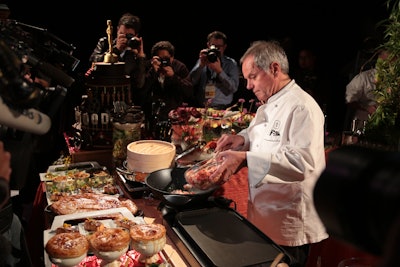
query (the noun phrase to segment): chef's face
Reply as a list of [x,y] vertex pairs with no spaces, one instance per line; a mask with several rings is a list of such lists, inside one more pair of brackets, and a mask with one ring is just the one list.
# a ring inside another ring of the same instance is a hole
[[264,102],[268,100],[276,91],[277,86],[277,82],[272,73],[270,68],[266,71],[256,66],[254,62],[254,56],[247,56],[243,61],[242,65],[242,69],[243,77],[246,79],[247,83],[246,89],[254,91],[253,92],[258,99],[258,100]]

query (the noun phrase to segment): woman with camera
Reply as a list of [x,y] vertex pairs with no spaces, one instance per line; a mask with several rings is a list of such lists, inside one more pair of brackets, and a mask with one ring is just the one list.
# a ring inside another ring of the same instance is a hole
[[144,89],[143,108],[145,116],[150,128],[153,128],[156,123],[168,120],[168,115],[169,111],[183,105],[183,103],[187,103],[193,98],[193,87],[188,75],[189,71],[185,64],[175,58],[175,47],[168,41],[159,41],[151,48],[151,66],[147,72]]
[[237,91],[239,83],[239,69],[237,63],[233,58],[227,57],[224,53],[227,46],[227,38],[225,34],[219,31],[214,31],[207,36],[207,48],[200,51],[199,59],[189,74],[194,87],[195,106],[202,107],[206,106],[222,110],[230,106],[232,102],[234,94]]

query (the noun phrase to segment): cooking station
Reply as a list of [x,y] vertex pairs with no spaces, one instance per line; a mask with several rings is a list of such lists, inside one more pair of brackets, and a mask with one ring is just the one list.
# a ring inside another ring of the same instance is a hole
[[[248,222],[246,218],[237,211],[234,201],[225,197],[215,189],[192,195],[178,194],[159,194],[145,183],[130,180],[127,174],[113,169],[112,174],[121,196],[131,200],[137,205],[139,212],[134,216],[143,216],[145,223],[161,223],[167,228],[167,243],[161,254],[171,266],[269,266],[274,260],[279,261],[285,254],[280,247],[276,245],[266,236]],[[38,240],[43,240],[43,232],[37,230],[41,229],[46,232],[52,225],[54,217],[49,213],[48,198],[46,182],[42,181],[38,188],[32,213],[32,221],[28,228],[29,233],[28,244],[31,248],[34,266],[43,266],[43,246],[37,246]],[[147,178],[153,175],[165,175],[170,178],[179,178],[182,184],[184,180],[183,174],[187,167],[179,167],[152,172]],[[89,168],[94,162],[82,162],[68,167]],[[99,168],[97,163],[95,168]]]
[[[126,163],[112,170],[113,175],[123,197],[130,199],[137,205],[140,212],[137,216],[143,216],[146,223],[159,223],[165,225],[167,232],[167,242],[162,253],[167,262],[172,266],[273,266],[278,263],[285,254],[280,247],[275,245],[271,240],[252,225],[246,220],[248,186],[247,181],[248,168],[244,167],[234,174],[229,181],[214,191],[206,192],[192,196],[188,195],[172,194],[163,190],[173,177],[180,178],[182,183],[184,171],[190,166],[189,162],[196,162],[197,158],[206,159],[208,155],[202,155],[198,147],[189,154],[182,158],[178,158],[177,167],[165,170],[155,171],[153,175],[160,176],[164,179],[154,179],[162,182],[153,186],[161,186],[157,188],[151,188],[145,182],[141,173],[139,181],[133,179],[134,174],[127,172]],[[28,227],[28,242],[35,266],[42,266],[43,246],[37,246],[37,241],[43,239],[42,232],[37,229],[46,230],[51,224],[44,209],[48,206],[45,183],[43,181],[38,188],[32,211],[32,218]],[[375,258],[351,246],[333,238],[328,239],[311,247],[311,251],[307,267],[320,266],[321,262],[327,267],[336,267],[338,262],[344,258],[359,256],[375,260]],[[85,166],[84,161],[77,164]]]
[[[149,181],[155,176],[159,179],[165,177],[184,181],[183,175],[186,168],[174,168],[157,171],[147,176],[147,185],[151,186],[150,190],[146,189],[142,198],[146,203],[146,198],[154,197],[153,202],[158,203],[155,208],[157,213],[158,220],[162,220],[167,229],[168,236],[174,244],[182,257],[189,266],[270,266],[275,259],[277,263],[286,254],[283,250],[249,222],[233,208],[231,208],[232,200],[216,194],[214,190],[198,195],[184,195],[170,194],[155,190]],[[133,185],[123,185],[124,183],[131,184],[130,180],[122,179],[117,179],[126,190]],[[146,211],[148,207],[144,207],[144,215],[146,216]]]

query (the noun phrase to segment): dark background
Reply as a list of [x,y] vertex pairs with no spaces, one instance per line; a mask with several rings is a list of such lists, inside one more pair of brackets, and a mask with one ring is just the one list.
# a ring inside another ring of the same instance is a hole
[[206,46],[206,35],[213,30],[221,30],[227,34],[229,41],[226,53],[238,60],[250,43],[255,40],[272,38],[279,39],[289,37],[297,44],[312,44],[320,53],[322,58],[333,65],[341,65],[354,56],[363,39],[367,36],[376,34],[375,26],[377,22],[388,16],[384,1],[316,1],[244,1],[236,5],[233,1],[188,1],[177,4],[172,1],[136,1],[116,0],[103,4],[99,1],[42,1],[0,0],[8,5],[11,11],[10,18],[29,24],[46,29],[63,40],[76,46],[75,56],[79,58],[84,68],[88,66],[88,58],[99,37],[106,36],[106,21],[110,19],[116,27],[119,17],[126,12],[130,12],[140,17],[142,21],[142,30],[140,35],[144,38],[145,49],[148,54],[152,45],[159,40],[170,40],[176,47],[176,58],[181,59],[191,68],[198,56],[198,51]]
[[320,67],[331,78],[330,100],[328,104],[329,128],[334,132],[342,129],[345,110],[344,99],[345,86],[349,79],[349,72],[353,70],[354,60],[366,37],[370,36],[378,38],[382,38],[382,28],[377,28],[378,23],[387,18],[389,13],[384,0],[362,1],[327,1],[323,0],[297,1],[244,1],[240,3],[229,1],[195,1],[174,3],[174,1],[128,1],[116,0],[106,3],[95,1],[87,2],[74,0],[45,2],[40,1],[0,0],[0,3],[6,3],[11,10],[10,19],[45,29],[75,47],[74,56],[81,61],[76,72],[83,73],[90,67],[88,59],[99,38],[106,35],[107,20],[112,20],[115,32],[119,17],[126,12],[130,12],[140,17],[142,22],[142,29],[139,35],[143,37],[146,54],[150,54],[151,45],[160,40],[169,40],[175,45],[176,51],[175,57],[185,63],[190,70],[193,66],[201,49],[206,47],[206,37],[209,32],[216,30],[224,31],[228,37],[227,55],[232,57],[238,61],[251,42],[260,39],[276,39],[280,41],[290,40],[284,43],[291,61],[291,70],[295,68],[297,50],[305,46],[312,47],[317,53]]

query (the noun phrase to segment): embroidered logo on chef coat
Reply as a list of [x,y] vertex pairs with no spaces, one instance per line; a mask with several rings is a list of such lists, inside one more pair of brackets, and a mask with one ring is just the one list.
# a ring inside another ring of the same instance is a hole
[[280,136],[279,127],[280,129],[280,124],[281,124],[279,120],[275,120],[273,124],[273,126],[270,132],[270,136]]

